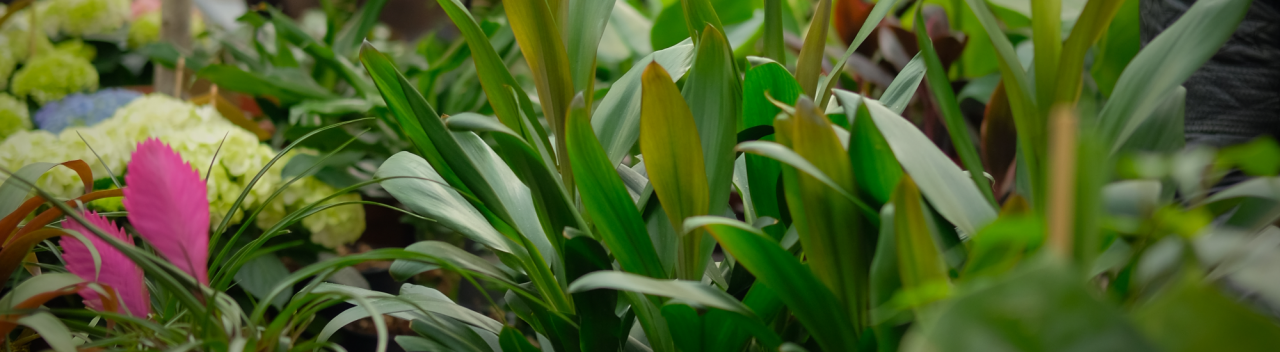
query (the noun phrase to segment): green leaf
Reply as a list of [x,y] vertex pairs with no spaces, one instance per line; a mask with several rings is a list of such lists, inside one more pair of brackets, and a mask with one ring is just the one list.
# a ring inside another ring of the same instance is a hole
[[[1137,1],[1123,0],[1093,0],[1088,2],[1067,39],[1066,43],[1062,45],[1061,61],[1057,62],[1059,69],[1054,77],[1057,77],[1054,99],[1055,104],[1072,104],[1078,100],[1083,80],[1084,59],[1091,46],[1101,38],[1103,34],[1109,31],[1108,27],[1125,3],[1133,3],[1135,9]],[[1045,73],[1040,70],[1037,63],[1037,76]],[[1095,59],[1095,68],[1102,62]],[[1042,85],[1036,89],[1045,89]],[[1040,99],[1045,99],[1043,93]]]
[[672,302],[661,307],[661,313],[667,322],[676,345],[681,351],[697,351],[706,350],[707,341],[705,339],[706,334],[705,330],[706,326],[704,317],[699,315],[697,311],[689,305]]
[[27,198],[31,190],[31,186],[19,180],[37,180],[44,174],[60,164],[56,163],[41,162],[25,165],[4,180],[3,184],[0,184],[0,218],[5,217],[14,212]]
[[694,59],[694,63],[681,93],[691,109],[702,145],[702,151],[710,193],[708,214],[723,214],[727,211],[732,179],[734,159],[733,147],[736,142],[737,121],[740,117],[738,111],[741,107],[742,88],[729,45],[727,40],[719,30],[713,28],[704,31]]
[[[829,25],[832,15],[832,7],[831,0],[820,0],[816,6],[813,17],[797,60],[796,79],[805,95],[811,97],[819,96],[814,93],[818,90],[819,79],[825,57],[825,50],[827,35],[829,31]],[[840,71],[832,71],[831,75],[836,75]]]
[[[991,205],[995,205],[995,200],[989,182],[983,175],[984,169],[975,145],[970,138],[969,127],[962,113],[949,80],[931,40],[927,35],[926,31],[916,30],[916,37],[927,67],[926,75],[929,80],[929,88],[933,92],[934,100],[939,106],[942,116],[942,120],[946,127],[954,148],[977,188]],[[917,11],[915,19],[916,28],[925,28],[922,14]],[[1045,0],[1052,3],[1058,0]],[[1056,17],[1056,10],[1052,14]]]
[[1252,1],[1248,0],[1197,1],[1179,19],[1158,35],[1140,51],[1117,81],[1114,93],[1099,115],[1100,127],[1103,142],[1110,146],[1111,154],[1115,153],[1137,129],[1179,85],[1211,58],[1229,38],[1245,15]]
[[[623,325],[624,321],[614,313],[618,300],[617,292],[609,290],[592,290],[590,291],[572,293],[576,309],[579,313],[580,339],[580,346],[583,351],[617,350],[627,339],[626,331],[631,327]],[[603,246],[588,237],[580,236],[568,240],[565,245],[566,277],[570,283],[592,272],[612,270],[612,262]]]
[[764,27],[764,56],[769,58],[777,62],[786,62],[786,53],[783,40],[782,0],[764,0],[765,6],[764,12],[766,17]]
[[[877,101],[863,98],[863,102],[870,112],[870,116],[883,135],[907,174],[911,175],[918,184],[923,194],[941,215],[966,234],[973,234],[996,217],[995,211],[965,174],[921,132],[907,120],[889,110]],[[849,92],[836,90],[836,96],[855,94]]]
[[586,1],[576,3],[569,7],[566,48],[573,80],[573,88],[575,92],[593,92],[596,67],[596,56],[602,35],[615,5],[614,1]]
[[[450,244],[436,241],[421,241],[403,248],[407,251],[426,254],[453,266],[471,271],[483,275],[487,278],[512,285],[516,285],[514,275],[507,269],[501,268],[473,254],[469,253]],[[432,265],[418,261],[396,260],[390,267],[389,271],[393,277],[399,280],[403,280],[427,270],[438,268]]]
[[826,174],[815,165],[785,146],[775,142],[761,141],[749,141],[738,145],[737,150],[747,153],[757,155],[781,162],[804,173],[827,186],[830,191],[836,192],[839,196],[844,197],[857,204],[864,215],[874,214],[870,207],[862,203],[851,193]]
[[[1062,0],[1031,0],[1032,37],[1034,56],[1034,66],[1036,101],[1038,101],[1041,115],[1046,117],[1055,95],[1054,89],[1057,81],[1049,78],[1059,77],[1059,62],[1063,48],[1062,37]],[[917,25],[922,21],[917,20]]]
[[[296,101],[304,99],[312,99],[323,100],[336,98],[333,94],[311,83],[310,85],[291,80],[278,79],[258,73],[244,71],[232,65],[218,64],[213,64],[206,66],[197,72],[197,76],[210,81],[227,90],[254,95],[262,95],[275,97],[287,101]],[[277,69],[278,73],[285,69]]]
[[479,332],[451,319],[445,318],[428,317],[428,319],[416,320],[412,322],[411,327],[416,333],[434,340],[445,346],[452,351],[459,351],[492,352],[500,346],[491,346]]
[[872,329],[875,336],[878,351],[898,351],[900,342],[907,329],[900,326],[895,319],[899,311],[893,305],[892,299],[896,293],[902,289],[901,271],[899,265],[895,223],[896,214],[894,204],[887,204],[881,210],[881,225],[875,253],[870,272],[870,307],[872,311]]
[[[532,129],[525,128],[525,123],[536,117],[528,98],[507,68],[505,63],[490,43],[490,39],[459,0],[436,0],[460,31],[468,46],[481,86],[495,113],[505,126],[514,131],[518,131],[519,135],[534,146],[547,147],[546,135],[540,135]],[[542,154],[544,158],[553,158],[553,154]]]
[[[952,351],[993,351],[997,350],[1038,351],[1103,350],[1118,351],[1154,351],[1143,336],[1131,325],[1118,307],[1096,299],[1096,289],[1086,286],[1079,273],[1073,272],[1064,264],[1042,261],[1022,268],[991,283],[967,292],[949,302],[937,312],[938,316],[923,332],[934,346],[945,346]],[[1037,329],[1026,329],[1034,325]]]
[[496,230],[459,192],[449,186],[428,162],[420,157],[408,152],[401,152],[394,155],[382,164],[374,175],[379,178],[406,177],[382,181],[382,187],[394,197],[414,212],[437,220],[440,224],[496,251],[514,253],[515,244]]
[[337,55],[344,57],[351,57],[364,39],[372,30],[377,23],[380,15],[388,0],[372,0],[365,2],[358,12],[354,15],[354,20],[348,21],[338,33],[333,43],[333,48]]
[[[787,69],[777,62],[759,65],[748,70],[745,74],[741,129],[744,131],[761,126],[769,127],[768,134],[759,139],[768,141],[774,139],[772,127],[774,119],[781,110],[769,101],[769,97],[793,106],[800,95],[800,87]],[[746,154],[746,162],[749,188],[756,215],[782,218],[779,205],[777,188],[781,170],[778,162],[759,155]],[[785,230],[784,226],[765,227],[765,231],[776,238],[780,238]]]
[[656,351],[677,351],[670,329],[665,318],[661,313],[654,301],[642,294],[629,291],[623,291],[631,303],[631,310],[635,312],[637,319],[642,327],[651,348]]
[[[917,53],[898,73],[894,79],[882,94],[879,100],[887,107],[896,113],[900,114],[904,111],[914,95],[923,79],[925,78],[927,70],[926,59],[922,53]],[[936,51],[932,51],[936,57]]]
[[[857,49],[875,29],[889,12],[896,6],[899,0],[886,0],[884,1],[878,1],[859,30],[854,39],[840,59],[832,68],[831,72],[836,73],[827,77],[834,77],[844,70],[844,66]],[[818,97],[815,101],[818,106],[825,107],[832,93],[832,90],[840,80],[838,79],[827,79],[813,97]]]
[[315,59],[317,63],[325,64],[339,73],[357,92],[357,96],[368,96],[372,94],[374,89],[365,78],[357,73],[354,65],[345,58],[334,53],[332,49],[311,37],[296,24],[291,17],[273,7],[268,7],[273,25],[279,35],[296,45]]
[[779,297],[825,351],[856,351],[857,341],[853,323],[846,311],[831,308],[842,305],[834,295],[802,264],[773,240],[747,224],[735,220],[719,217],[704,216],[686,219],[686,227],[702,227],[714,236],[725,250],[755,275],[760,284],[766,285]]
[[516,329],[507,325],[501,332],[499,339],[503,352],[531,352],[542,351],[536,347],[524,336]]
[[[902,168],[895,157],[892,150],[870,116],[870,112],[862,102],[862,97],[857,95],[836,94],[847,115],[852,119],[848,149],[848,157],[856,175],[855,180],[857,191],[861,199],[875,207],[879,207],[889,201],[890,196],[903,174]],[[915,79],[917,85],[922,75]]]
[[[267,253],[248,261],[235,275],[235,279],[238,285],[258,299],[264,298],[283,279],[288,276],[289,271],[275,254]],[[269,303],[278,309],[282,309],[292,295],[292,290],[286,290],[285,295],[278,295]]]
[[17,324],[29,327],[33,330],[48,344],[50,348],[57,352],[76,352],[77,349],[73,342],[73,337],[65,325],[55,316],[50,313],[41,311],[35,313],[17,318]]
[[507,17],[520,48],[532,73],[544,114],[554,131],[562,174],[568,169],[563,164],[567,162],[564,140],[566,121],[574,94],[573,78],[565,45],[555,18],[546,1],[538,0],[517,0],[503,2]]
[[751,318],[755,316],[751,310],[731,296],[713,286],[696,281],[676,280],[658,280],[634,274],[616,271],[598,271],[586,275],[570,284],[569,292],[581,292],[599,289],[609,289],[634,292],[650,295],[667,297],[690,303],[737,313],[745,317]]
[[604,145],[610,165],[618,165],[636,143],[638,139],[642,92],[642,72],[652,62],[658,62],[675,80],[684,75],[691,68],[695,46],[687,40],[669,48],[657,51],[639,60],[613,84],[597,106],[591,120],[595,133]]
[[[407,320],[427,319],[427,315],[440,315],[496,334],[503,329],[503,325],[489,317],[456,304],[446,296],[435,289],[411,284],[403,284],[399,295],[394,296],[387,293],[328,283],[322,283],[311,292],[319,294],[333,292],[355,297],[367,298],[370,303],[368,307],[358,304],[346,310],[329,320],[318,335],[318,339],[325,340],[330,337],[341,328],[356,321],[370,316],[368,308],[374,308],[379,314],[391,316]],[[355,304],[354,299],[347,302]]]
[[[643,76],[643,92],[640,129],[640,148],[644,157],[646,170],[651,185],[675,229],[683,229],[682,222],[687,217],[707,214],[709,207],[709,194],[706,169],[703,159],[701,140],[691,111],[671,78],[659,64],[650,63]],[[680,242],[676,273],[676,277],[687,280],[700,280],[702,272],[700,249],[702,233],[697,232],[689,234],[679,234]]]
[[575,115],[568,123],[565,137],[573,172],[578,178],[577,184],[585,211],[606,245],[617,259],[623,270],[655,278],[665,278],[667,275],[649,238],[639,212],[596,138],[586,116]]
[[944,298],[950,292],[950,284],[946,264],[942,261],[943,257],[935,240],[936,236],[929,220],[926,216],[924,205],[917,187],[911,177],[903,177],[894,194],[894,223],[898,262],[903,290],[917,295],[921,295],[923,299],[932,300]]
[[[720,33],[726,33],[724,27],[717,13],[717,9],[712,6],[711,0],[680,0],[685,17],[689,35],[695,42],[700,44],[699,38],[706,39],[706,29],[710,28],[715,30]],[[739,3],[744,3],[747,1],[736,1]]]
[[[874,227],[869,222],[877,220],[874,211],[864,210],[866,216],[855,216],[861,203],[855,198],[832,194],[827,182],[785,166],[783,172],[787,204],[810,268],[841,300],[844,308],[855,324],[856,333],[869,321],[865,315],[868,273],[874,248]],[[855,179],[846,151],[831,122],[806,96],[797,101],[795,117],[780,115],[775,122],[776,136],[780,144],[788,145],[802,158],[812,164],[841,190],[853,190]]]
[[732,352],[741,351],[748,342],[748,337],[754,336],[758,343],[771,350],[776,349],[782,343],[782,339],[762,322],[772,322],[777,316],[783,312],[783,303],[776,294],[765,285],[753,284],[747,293],[742,303],[753,311],[759,319],[744,320],[741,316],[727,311],[719,310],[708,311],[705,316],[705,331],[710,334],[706,340],[716,342],[707,347],[707,351],[718,352]]
[[1107,28],[1104,35],[1098,41],[1094,56],[1094,64],[1090,69],[1090,73],[1103,97],[1110,97],[1119,78],[1125,68],[1141,49],[1139,1],[1125,0]]

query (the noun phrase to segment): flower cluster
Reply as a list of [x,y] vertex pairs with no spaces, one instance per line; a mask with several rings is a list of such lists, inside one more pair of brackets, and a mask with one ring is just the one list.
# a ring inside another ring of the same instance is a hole
[[12,134],[32,128],[28,110],[26,103],[7,94],[0,93],[0,140],[1,140]]
[[37,10],[44,10],[39,21],[45,21],[45,26],[56,26],[61,33],[73,36],[82,36],[89,34],[110,33],[123,27],[130,17],[131,11],[131,5],[129,0],[50,0],[38,5]]
[[[230,211],[231,207],[255,176],[277,154],[269,146],[259,143],[256,136],[224,119],[212,107],[195,105],[160,94],[151,94],[136,99],[117,110],[113,116],[93,126],[70,126],[55,134],[42,130],[18,132],[0,144],[0,166],[12,170],[34,162],[58,162],[79,159],[89,162],[95,175],[108,175],[102,163],[118,174],[127,172],[128,159],[138,142],[154,136],[167,144],[199,170],[202,178],[208,178],[207,198],[213,224],[219,224]],[[334,188],[311,177],[294,182],[278,197],[267,203],[271,194],[285,182],[280,175],[288,158],[282,158],[254,186],[243,201],[241,210],[231,215],[231,223],[243,222],[244,212],[264,207],[256,225],[265,229],[289,213],[336,192]],[[309,229],[318,243],[331,247],[353,241],[364,231],[363,208],[356,206],[343,206],[317,213],[303,220],[303,226]],[[73,197],[83,192],[81,180],[74,172],[61,168],[55,168],[38,180],[37,185],[60,197]],[[329,200],[335,202],[359,200],[358,193]],[[103,159],[98,163],[94,151]]]
[[44,105],[34,114],[34,122],[38,128],[54,133],[59,133],[65,128],[77,126],[92,126],[109,118],[114,114],[116,110],[143,95],[135,91],[119,88],[109,88],[90,94],[77,93],[69,95],[62,99]]
[[39,55],[31,59],[13,75],[11,91],[20,98],[30,96],[37,102],[42,104],[59,99],[71,93],[97,90],[99,82],[98,73],[92,64],[84,58],[64,51],[55,50],[49,53]]

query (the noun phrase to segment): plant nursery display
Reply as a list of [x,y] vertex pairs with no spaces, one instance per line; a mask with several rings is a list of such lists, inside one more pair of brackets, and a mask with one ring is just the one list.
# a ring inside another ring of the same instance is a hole
[[[23,0],[0,11],[0,226],[0,338],[6,351],[121,351],[1270,351],[1280,340],[1280,147],[1271,136],[1220,148],[1188,144],[1183,134],[1189,77],[1217,55],[1258,0],[1198,0],[1160,33],[1142,41],[1140,0],[427,0],[424,18],[389,0],[322,0],[312,9],[293,1],[248,3],[207,0]],[[190,26],[191,41],[169,39],[174,25]],[[397,17],[408,17],[440,27],[410,29]],[[192,6],[191,17],[161,7]]]

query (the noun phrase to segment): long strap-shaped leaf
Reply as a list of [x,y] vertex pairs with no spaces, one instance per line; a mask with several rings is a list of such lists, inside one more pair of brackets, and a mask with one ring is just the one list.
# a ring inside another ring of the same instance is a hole
[[[546,136],[537,134],[534,130],[524,128],[522,121],[535,118],[535,112],[530,109],[522,110],[522,106],[531,105],[528,98],[507,68],[506,64],[491,45],[489,39],[479,25],[459,0],[437,0],[441,7],[459,30],[470,48],[472,60],[476,67],[476,72],[482,87],[495,113],[505,126],[513,131],[517,131],[521,137],[540,151],[549,147]],[[554,162],[554,154],[543,154],[542,157]]]
[[545,0],[511,0],[503,2],[507,16],[520,48],[532,73],[544,113],[556,135],[557,153],[563,181],[567,185],[574,185],[565,151],[565,122],[574,96],[572,78],[568,56],[560,31],[552,11]]
[[[1061,25],[1062,0],[1031,0],[1034,60],[1036,100],[1042,103],[1038,106],[1040,115],[1044,117],[1054,96],[1055,81],[1050,79],[1058,74],[1060,54],[1062,50]],[[1112,1],[1117,3],[1122,1]]]
[[[683,229],[682,222],[687,217],[707,214],[709,203],[706,166],[703,161],[702,144],[692,113],[672,79],[661,66],[651,62],[643,75],[643,96],[642,100],[640,145],[650,183],[675,229]],[[702,275],[699,252],[702,236],[701,232],[690,234],[680,234],[680,244],[678,248],[676,277],[685,280],[699,280]]]
[[[565,36],[567,37],[566,48],[573,80],[573,90],[579,92],[585,92],[584,96],[587,100],[585,105],[589,108],[592,104],[590,99],[594,96],[594,84],[596,68],[596,57],[598,46],[616,1],[589,1],[577,1],[569,9]],[[564,0],[566,5],[570,1]]]
[[760,284],[768,286],[786,305],[825,351],[856,351],[858,345],[854,326],[849,315],[838,309],[831,309],[841,304],[831,292],[799,261],[770,238],[747,224],[735,220],[719,217],[704,216],[687,219],[685,223],[687,228],[703,227],[716,238],[724,249],[755,275]]
[[734,161],[733,147],[736,142],[737,121],[740,117],[738,111],[741,107],[742,92],[741,85],[727,38],[715,28],[709,26],[702,31],[702,40],[698,45],[692,68],[681,93],[691,109],[701,141],[701,145],[710,192],[709,214],[723,214],[727,211]]
[[975,145],[970,138],[969,127],[961,111],[957,100],[948,78],[931,40],[927,35],[926,31],[921,29],[926,28],[921,12],[917,12],[915,17],[916,35],[920,50],[927,66],[926,76],[935,101],[942,113],[944,122],[951,140],[956,151],[974,183],[989,203],[996,204],[989,182],[983,175],[984,170]]
[[618,175],[606,156],[597,139],[586,116],[574,115],[567,125],[565,138],[574,173],[580,175],[578,185],[586,214],[599,233],[605,244],[617,259],[623,270],[655,278],[667,278],[666,274],[646,230],[639,212]]
[[855,52],[860,45],[864,42],[874,29],[895,6],[898,0],[881,0],[875,5],[855,37],[846,51],[837,62],[829,73],[826,80],[822,84],[821,89],[813,95],[816,99],[817,106],[825,107],[831,95],[831,91],[839,80],[834,78],[842,72],[847,61]]
[[[820,0],[818,4],[797,60],[796,78],[804,94],[811,97],[816,96],[815,92],[818,88],[818,82],[825,56],[825,50],[827,35],[829,31],[829,24],[831,17],[831,0]],[[833,71],[828,75],[836,75],[839,71]]]
[[1253,0],[1218,0],[1214,1],[1198,1],[1175,22],[1147,45],[1133,60],[1117,82],[1114,93],[1099,115],[1103,142],[1108,143],[1111,153],[1115,153],[1133,133],[1172,92],[1214,55],[1229,38],[1245,15]]
[[635,62],[634,66],[614,83],[598,105],[592,119],[592,126],[605,149],[611,165],[618,165],[631,150],[638,140],[642,85],[641,80],[642,73],[650,62],[657,62],[675,79],[682,78],[691,67],[695,46],[691,41],[687,40],[668,48],[654,52]]
[[1061,59],[1058,63],[1060,69],[1056,72],[1057,82],[1054,94],[1054,104],[1073,104],[1079,97],[1083,80],[1084,58],[1090,47],[1108,30],[1108,26],[1124,3],[1131,0],[1091,0],[1086,5],[1062,49]]

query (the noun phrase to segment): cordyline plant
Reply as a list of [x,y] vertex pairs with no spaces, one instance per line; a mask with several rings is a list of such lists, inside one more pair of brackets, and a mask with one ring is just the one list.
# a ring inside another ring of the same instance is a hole
[[[1277,302],[1266,259],[1280,238],[1280,179],[1265,160],[1278,154],[1272,142],[1221,150],[1181,149],[1181,83],[1225,42],[1251,3],[1247,0],[1200,0],[1132,59],[1103,103],[1083,82],[1085,56],[1126,1],[1090,0],[1064,42],[1059,1],[1031,1],[1035,59],[1028,73],[983,0],[965,0],[995,45],[1002,83],[989,114],[1013,125],[1016,143],[1016,192],[996,197],[940,60],[923,30],[916,33],[921,52],[877,98],[835,88],[839,77],[823,74],[831,0],[820,0],[792,73],[782,43],[781,0],[766,0],[762,47],[769,58],[738,60],[710,0],[681,0],[691,39],[639,60],[596,101],[594,58],[612,1],[504,0],[505,13],[537,87],[537,103],[524,92],[475,19],[458,0],[437,0],[465,38],[494,117],[467,112],[442,117],[387,58],[367,44],[359,56],[403,135],[414,147],[384,161],[373,179],[411,210],[482,244],[498,256],[497,264],[443,242],[429,241],[321,262],[293,273],[247,314],[221,300],[231,277],[281,227],[241,248],[221,247],[207,286],[174,264],[125,243],[114,227],[63,202],[49,203],[92,234],[83,237],[119,251],[97,250],[102,260],[124,256],[138,265],[153,283],[150,319],[137,317],[134,300],[102,300],[135,291],[134,281],[44,283],[51,274],[35,276],[11,291],[4,323],[27,325],[50,341],[71,325],[87,346],[108,349],[296,350],[341,349],[326,341],[341,325],[382,314],[410,320],[417,335],[395,336],[397,344],[409,351],[575,351],[1212,350],[1265,350],[1280,343],[1280,326],[1220,286],[1258,293],[1263,304]],[[442,267],[507,291],[493,306],[517,317],[497,320],[457,305],[433,289],[408,284],[396,296],[321,282],[336,269],[369,260],[395,260],[390,272],[399,279]],[[925,77],[951,137],[959,166],[901,114]],[[103,303],[92,311],[54,311],[60,322],[30,298],[78,291]],[[827,72],[843,72],[845,61],[899,1],[877,2],[847,51]],[[12,273],[36,241],[19,236],[0,253],[4,273]],[[1250,171],[1260,177],[1212,195],[1208,190],[1229,167]],[[312,335],[304,332],[316,311],[347,301],[357,303]],[[33,200],[0,224],[6,236],[44,200]],[[270,318],[268,303],[310,277],[311,281]],[[30,236],[41,233],[59,213],[38,216],[17,232]],[[130,208],[133,227],[162,257],[175,260],[150,236]],[[375,319],[381,352],[388,342],[384,320]],[[734,192],[743,200],[742,221],[729,208]],[[314,205],[287,217],[285,223],[321,209]],[[75,318],[104,316],[107,328]],[[73,244],[62,247],[73,258],[86,250]]]

